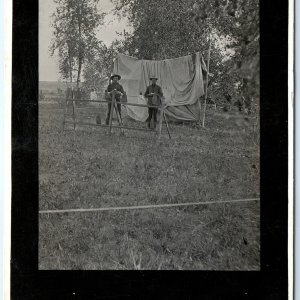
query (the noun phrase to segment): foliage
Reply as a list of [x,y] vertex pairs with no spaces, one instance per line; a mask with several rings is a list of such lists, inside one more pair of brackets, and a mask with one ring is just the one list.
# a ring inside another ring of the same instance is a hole
[[87,63],[84,72],[85,85],[89,88],[99,88],[99,87],[105,78],[109,78],[111,74],[113,65],[113,61],[118,51],[123,52],[120,48],[122,44],[118,41],[114,41],[108,48],[104,43],[100,42],[94,47],[94,51],[87,56]]
[[124,49],[132,55],[145,59],[162,59],[186,55],[198,51],[204,53],[208,48],[209,39],[212,39],[212,47],[210,69],[214,76],[213,80],[218,87],[222,94],[230,93],[239,97],[243,94],[258,98],[259,94],[259,5],[258,0],[190,0],[186,1],[176,0],[161,1],[157,0],[112,0],[116,7],[116,14],[120,17],[126,16],[134,29],[132,34],[124,34]]
[[53,39],[49,50],[52,56],[57,50],[59,58],[59,71],[63,79],[66,79],[73,82],[74,72],[76,73],[76,77],[77,87],[80,84],[82,69],[88,54],[92,55],[92,53],[97,48],[98,42],[95,33],[96,28],[103,23],[104,13],[99,13],[98,11],[97,4],[100,0],[53,0],[57,6],[52,17],[53,21],[52,25],[53,29]]
[[186,2],[175,0],[169,0],[163,1],[153,0],[149,1],[143,0],[130,1],[124,0],[114,0],[116,6],[116,10],[120,16],[126,15],[133,27],[134,31],[132,35],[127,35],[127,49],[130,54],[145,59],[162,59],[189,54],[190,51],[201,50],[202,46],[199,42],[201,35],[199,28],[195,22],[186,22],[189,17],[189,12],[186,8],[187,6]]

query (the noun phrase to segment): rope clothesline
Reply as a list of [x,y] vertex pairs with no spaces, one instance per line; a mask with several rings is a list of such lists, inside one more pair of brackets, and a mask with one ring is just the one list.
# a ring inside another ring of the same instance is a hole
[[248,202],[259,201],[260,198],[251,198],[247,199],[229,200],[198,202],[179,203],[167,204],[148,205],[134,206],[129,206],[113,207],[93,208],[89,208],[83,209],[85,208],[73,209],[51,210],[43,210],[39,211],[39,214],[48,214],[61,213],[82,212],[89,212],[106,211],[127,210],[147,209],[160,208],[176,207],[185,206],[207,205],[212,204],[233,203]]

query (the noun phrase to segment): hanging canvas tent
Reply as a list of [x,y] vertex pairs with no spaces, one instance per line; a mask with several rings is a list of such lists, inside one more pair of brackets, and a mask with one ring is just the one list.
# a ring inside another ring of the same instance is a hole
[[[133,103],[146,104],[146,100],[143,96],[147,87],[150,83],[150,76],[155,75],[158,79],[157,84],[161,86],[164,96],[164,101],[167,105],[165,113],[177,119],[185,121],[198,121],[200,115],[199,98],[205,94],[204,90],[203,71],[206,71],[204,60],[201,54],[198,52],[194,54],[172,59],[167,59],[158,61],[146,60],[142,60],[121,54],[118,54],[114,62],[113,72],[121,75],[121,83],[126,91],[128,102]],[[144,122],[148,116],[148,112],[147,108],[143,107],[126,106],[128,115],[135,120]]]

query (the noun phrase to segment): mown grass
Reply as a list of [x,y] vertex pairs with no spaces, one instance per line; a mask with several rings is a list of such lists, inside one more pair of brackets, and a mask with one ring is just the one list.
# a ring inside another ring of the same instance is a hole
[[[62,109],[58,109],[55,105],[40,105],[39,160],[40,188],[40,209],[86,208],[220,200],[239,199],[259,196],[259,155],[258,148],[253,141],[250,120],[233,112],[225,113],[209,111],[206,128],[195,128],[191,126],[170,124],[172,138],[170,141],[165,133],[159,142],[154,133],[127,131],[125,136],[120,136],[118,130],[114,130],[112,137],[107,135],[105,129],[93,127],[78,127],[75,134],[70,130],[62,131]],[[75,213],[48,215],[40,215],[39,269],[189,269],[212,270],[259,270],[259,202],[233,204],[215,204],[200,206],[129,211]],[[99,108],[78,108],[78,119],[94,123]],[[146,126],[125,118],[125,122],[133,126]],[[105,120],[105,106],[100,110],[102,120]]]

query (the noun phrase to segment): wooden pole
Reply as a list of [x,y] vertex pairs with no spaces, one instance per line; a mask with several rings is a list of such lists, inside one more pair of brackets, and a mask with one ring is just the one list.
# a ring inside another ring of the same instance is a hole
[[163,110],[164,109],[160,108],[160,113],[159,128],[159,137],[158,137],[160,140],[162,130],[162,126],[163,116]]
[[[136,103],[122,102],[122,105],[127,106],[145,107],[152,108],[156,108],[159,106],[155,105],[139,104]],[[95,101],[87,99],[84,101],[88,102],[99,103],[112,103],[112,101],[110,100],[93,100]],[[75,103],[80,101],[77,100],[73,100]],[[130,97],[134,97],[136,96],[132,96]]]
[[198,100],[199,108],[199,121],[198,119],[199,123],[199,126],[201,126],[201,110],[202,112],[201,103],[201,98],[200,96]]
[[112,124],[113,112],[115,105],[115,92],[112,92],[112,101],[110,109],[110,113],[109,126],[109,134],[111,134],[112,128]]
[[206,109],[207,101],[208,87],[209,71],[210,56],[211,48],[211,35],[209,35],[209,47],[207,61],[207,71],[206,78],[205,95],[204,101],[203,114],[202,123],[202,127],[205,127],[205,119]]
[[[72,101],[73,112],[72,117],[73,115],[73,122],[65,119],[66,113],[64,116],[64,127],[66,123],[67,124],[73,124],[74,128],[74,140],[75,138],[75,132],[76,124],[79,125],[97,126],[102,127],[108,127],[109,129],[109,133],[111,134],[112,127],[113,128],[119,128],[121,129],[121,133],[124,134],[125,133],[124,129],[134,130],[141,131],[152,131],[157,133],[155,134],[159,133],[159,135],[158,139],[160,139],[162,131],[162,124],[164,119],[166,124],[168,135],[171,140],[171,136],[169,127],[167,119],[164,112],[164,108],[161,106],[163,105],[159,106],[139,105],[139,106],[148,107],[154,107],[159,109],[160,111],[160,118],[159,122],[158,129],[150,129],[133,127],[125,126],[123,124],[122,119],[117,108],[116,97],[115,99],[115,94],[113,91],[112,96],[112,101],[100,101],[102,102],[106,102],[111,103],[109,123],[108,125],[99,124],[81,123],[80,122],[76,123],[76,105],[75,107],[76,100],[74,99],[69,100],[71,101]],[[112,125],[113,111],[116,110],[117,117],[119,125],[120,126]],[[125,104],[127,105],[131,105],[135,106],[135,104],[127,103]],[[66,104],[67,102],[68,100],[66,100]]]
[[63,124],[63,130],[65,130],[66,116],[67,111],[67,107],[68,99],[66,99],[65,102],[64,109]]
[[73,106],[72,104],[73,108],[73,121],[74,133],[76,128],[76,124],[75,109],[75,101],[72,102]]
[[118,110],[117,103],[115,103],[115,109],[119,125],[120,125],[121,134],[124,135],[124,133],[125,133],[123,128],[121,128],[123,125],[121,116]]
[[166,124],[167,130],[169,137],[170,140],[171,138],[171,137],[168,124],[167,119],[163,110],[163,116]]
[[[142,131],[157,132],[157,130],[153,129],[140,128],[136,127],[124,126],[123,124],[122,126],[112,125],[112,128],[119,128],[131,130]],[[89,126],[104,127],[109,127],[109,125],[99,124],[86,123],[82,122],[78,122],[77,125]],[[73,123],[69,121],[66,121],[66,124]]]

